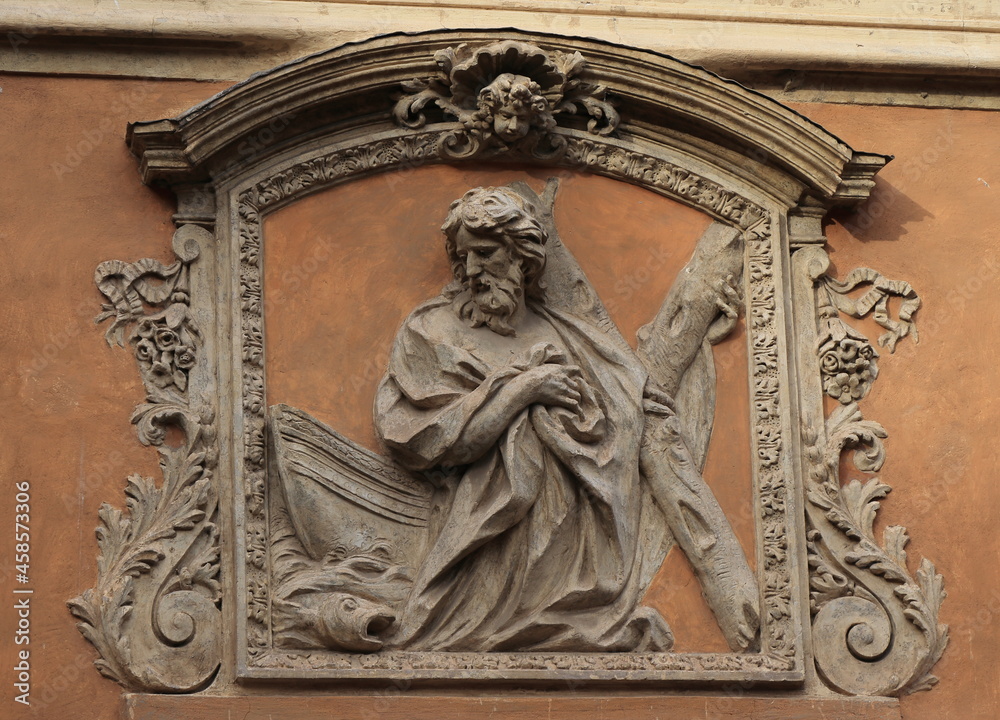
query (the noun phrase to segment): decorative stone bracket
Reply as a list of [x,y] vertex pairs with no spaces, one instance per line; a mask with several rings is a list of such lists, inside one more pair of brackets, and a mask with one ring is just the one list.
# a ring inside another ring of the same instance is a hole
[[[132,347],[146,391],[146,402],[138,405],[132,416],[141,444],[157,447],[161,457],[162,484],[135,474],[127,478],[125,513],[105,503],[100,510],[98,584],[68,603],[81,631],[100,653],[95,665],[102,674],[132,691],[189,692],[205,687],[219,667],[221,627],[217,503],[214,474],[218,459],[212,398],[189,399],[189,373],[206,360],[201,356],[202,334],[190,314],[189,267],[199,256],[200,246],[214,241],[210,232],[192,225],[183,225],[174,234],[175,263],[168,267],[148,258],[132,264],[113,260],[99,265],[94,280],[109,301],[96,322],[112,320],[106,334],[109,346],[128,344]],[[168,443],[167,432],[177,429],[182,440]]]
[[[813,637],[816,666],[825,681],[841,692],[860,695],[901,695],[931,688],[938,680],[930,672],[948,643],[948,628],[937,620],[945,594],[943,580],[929,560],[923,559],[914,579],[909,570],[904,549],[910,538],[902,526],[887,526],[881,545],[872,530],[880,502],[892,489],[874,477],[843,483],[840,472],[841,454],[852,449],[855,469],[870,475],[881,470],[885,457],[883,440],[888,434],[880,424],[864,419],[856,402],[867,395],[878,373],[877,353],[866,337],[839,319],[839,312],[858,319],[870,313],[885,330],[878,343],[893,351],[898,340],[909,335],[918,339],[913,317],[921,302],[909,283],[888,280],[874,270],[859,267],[840,282],[825,273],[829,258],[819,247],[800,250],[814,279],[817,307],[817,349],[823,392],[841,403],[826,420],[823,429],[803,425],[804,452],[808,471],[805,483],[810,581],[810,609],[813,616]],[[888,308],[889,297],[902,298],[897,318],[891,318]],[[865,285],[872,286],[856,300],[846,294]]]
[[587,129],[591,134],[608,135],[619,125],[619,115],[605,98],[606,88],[585,82],[580,78],[587,64],[580,53],[547,53],[537,46],[522,42],[500,41],[473,49],[466,45],[443,49],[434,55],[441,72],[436,76],[404,83],[403,88],[410,93],[398,101],[393,112],[396,123],[416,130],[426,125],[425,107],[434,104],[448,116],[457,118],[462,127],[443,136],[441,151],[444,156],[457,160],[494,155],[516,149],[540,160],[553,159],[566,151],[566,139],[551,132],[557,125],[557,116],[578,113],[588,116]]

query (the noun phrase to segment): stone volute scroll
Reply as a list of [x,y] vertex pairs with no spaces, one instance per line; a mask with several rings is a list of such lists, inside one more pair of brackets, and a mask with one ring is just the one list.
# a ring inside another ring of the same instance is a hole
[[[883,468],[887,431],[877,422],[865,420],[856,402],[866,396],[878,374],[877,353],[867,337],[840,319],[841,313],[857,319],[868,314],[886,330],[877,343],[893,352],[899,340],[909,335],[916,343],[917,331],[913,318],[921,302],[908,282],[889,280],[871,268],[857,268],[841,282],[826,274],[829,262],[824,251],[811,247],[797,254],[813,281],[816,299],[817,353],[823,392],[840,403],[820,427],[803,425],[804,459],[809,468],[806,483],[810,594],[816,666],[826,682],[843,692],[865,695],[898,695],[929,689],[939,681],[930,671],[943,654],[948,641],[948,627],[938,622],[940,607],[945,595],[943,578],[930,560],[923,558],[915,577],[909,572],[905,547],[910,539],[904,526],[888,526],[880,543],[872,528],[881,501],[892,489],[871,475]],[[839,463],[844,450],[853,450],[853,466],[870,477],[842,482]],[[887,302],[894,296],[899,304],[896,317],[891,316]],[[854,298],[846,294],[860,287],[868,289]]]
[[[177,261],[166,267],[151,258],[136,262],[108,261],[97,267],[94,280],[108,301],[96,322],[111,321],[105,336],[109,346],[131,346],[146,390],[146,402],[137,406],[131,418],[141,443],[159,449],[163,479],[159,485],[152,479],[132,474],[125,485],[126,512],[105,503],[100,510],[98,584],[68,603],[80,629],[100,653],[96,666],[103,675],[132,691],[190,692],[207,686],[221,663],[220,563],[217,497],[213,478],[217,462],[212,391],[209,378],[198,377],[205,367],[205,338],[191,307],[190,267],[213,238],[206,229],[185,223],[174,233],[173,244]],[[166,439],[168,431],[177,430],[183,440],[174,444]]]
[[[948,632],[938,620],[944,582],[928,560],[911,576],[901,526],[873,536],[874,514],[889,488],[876,479],[841,480],[841,453],[852,448],[861,473],[881,468],[885,430],[859,410],[885,358],[846,318],[871,317],[885,329],[880,348],[916,339],[917,291],[864,267],[837,279],[829,274],[822,220],[831,208],[863,203],[888,157],[856,151],[801,115],[759,94],[669,57],[580,38],[499,30],[430,32],[382,37],[321,53],[257,75],[173,119],[132,124],[127,137],[147,183],[169,187],[177,196],[176,264],[110,261],[97,268],[110,343],[132,348],[148,395],[133,417],[141,442],[159,448],[164,479],[128,478],[124,510],[102,507],[97,584],[70,603],[105,675],[132,691],[240,694],[256,682],[288,695],[321,682],[490,688],[502,682],[540,689],[584,685],[726,692],[728,686],[817,699],[857,695],[892,711],[890,697],[930,687]],[[369,381],[377,445],[360,442],[308,407],[269,394],[268,323],[277,304],[264,271],[275,258],[271,220],[278,211],[377,175],[387,177],[386,214],[418,198],[414,177],[432,166],[448,166],[477,178],[433,208],[441,231],[412,230],[393,240],[410,248],[431,247],[445,282],[402,311],[390,351],[373,361],[362,346],[342,350],[377,371]],[[565,228],[563,177],[600,177],[700,214],[705,223],[634,338],[622,331]],[[745,344],[747,455],[752,545],[741,542],[705,470],[711,446],[720,442],[717,348],[737,337]],[[668,620],[647,592],[670,551],[685,555],[725,651],[674,650],[687,618]]]

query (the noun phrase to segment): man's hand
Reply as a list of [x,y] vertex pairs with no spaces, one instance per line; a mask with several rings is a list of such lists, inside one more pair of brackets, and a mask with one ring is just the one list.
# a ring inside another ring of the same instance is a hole
[[706,339],[713,345],[719,343],[729,335],[735,327],[739,318],[739,312],[743,305],[739,283],[735,277],[731,274],[718,283],[718,296],[715,302],[720,314],[707,328]]
[[549,406],[559,406],[575,411],[579,409],[582,396],[583,385],[585,381],[578,366],[547,363],[524,372],[525,379],[531,384],[532,390],[531,402]]

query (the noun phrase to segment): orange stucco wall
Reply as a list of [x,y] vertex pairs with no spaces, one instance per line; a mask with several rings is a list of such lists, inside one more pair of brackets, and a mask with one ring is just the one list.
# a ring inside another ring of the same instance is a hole
[[[101,260],[152,257],[169,261],[171,198],[143,186],[121,138],[127,121],[171,116],[222,89],[211,84],[0,75],[0,146],[0,286],[2,294],[0,491],[3,495],[0,542],[0,717],[111,718],[117,713],[118,688],[92,669],[93,651],[75,629],[64,602],[95,582],[97,508],[105,501],[121,507],[125,476],[133,472],[159,478],[156,453],[139,445],[127,418],[143,392],[129,352],[109,348],[92,320],[102,301],[91,274]],[[1000,714],[1000,570],[1000,542],[994,529],[1000,515],[995,430],[1000,424],[996,321],[1000,319],[1000,246],[993,235],[1000,224],[997,113],[879,107],[802,105],[797,109],[860,149],[894,154],[866,208],[854,215],[834,214],[828,227],[832,258],[840,274],[862,264],[911,282],[925,302],[919,313],[920,344],[904,341],[893,356],[883,351],[880,377],[861,409],[889,429],[888,460],[880,477],[895,489],[882,505],[880,524],[906,524],[913,535],[910,556],[931,556],[949,584],[942,619],[952,625],[952,642],[938,668],[940,687],[902,700],[906,720],[991,720]],[[436,235],[443,207],[469,184],[505,182],[517,173],[438,168],[416,171],[411,178],[428,177],[410,199],[388,213],[363,183],[319,195],[273,217],[266,228],[268,271],[288,286],[288,301],[272,310],[294,316],[305,286],[324,303],[269,332],[268,353],[277,361],[293,343],[304,367],[338,376],[345,366],[335,338],[371,344],[375,365],[352,370],[363,382],[337,385],[323,397],[309,390],[309,374],[291,372],[291,358],[271,368],[269,401],[299,404],[361,441],[370,440],[370,391],[381,372],[383,352],[405,312],[444,281]],[[565,179],[558,219],[563,237],[606,300],[618,295],[618,283],[661,256],[664,270],[614,306],[616,318],[628,336],[653,313],[668,280],[687,254],[644,255],[675,237],[692,243],[704,218],[669,201],[607,180],[570,174]],[[31,564],[32,612],[32,712],[13,702],[16,614],[12,611],[14,483],[31,483]],[[650,595],[665,608],[683,649],[712,649],[720,641],[679,553],[672,553]],[[739,427],[720,430],[710,458],[710,478],[738,527],[746,528],[745,485],[740,485]],[[721,374],[733,392],[720,392],[720,419],[745,413],[745,393],[728,359]],[[429,239],[427,246],[397,245],[370,279],[361,273],[372,241],[387,249],[404,232]],[[345,299],[364,293],[360,323],[342,313]],[[402,263],[416,283],[404,292],[390,281]],[[617,236],[644,240],[619,255],[611,243]],[[330,255],[317,259],[309,239],[329,239]],[[739,359],[742,335],[716,350]],[[384,188],[389,176],[364,182],[397,196],[401,186]],[[662,234],[654,225],[666,216],[678,231]],[[296,289],[283,274],[297,269],[302,276]],[[862,323],[873,338],[879,328]]]
[[[93,271],[102,260],[150,257],[171,262],[172,198],[143,187],[122,137],[127,121],[174,115],[222,88],[206,84],[8,76],[0,78],[0,132],[4,161],[0,178],[0,285],[3,289],[2,338],[0,484],[3,529],[0,541],[0,652],[2,717],[109,718],[116,712],[118,688],[95,673],[91,648],[75,630],[65,602],[93,584],[96,570],[95,520],[102,501],[122,506],[124,481],[130,472],[160,478],[156,452],[139,445],[129,421],[130,410],[144,395],[131,353],[109,349],[93,320],[103,299],[93,282]],[[28,481],[31,487],[31,556],[29,584],[20,586],[13,575],[15,505],[14,483]],[[13,701],[15,651],[29,648],[32,671],[31,712]],[[12,590],[16,586],[33,588],[30,646],[13,644],[17,621]]]
[[[268,404],[285,403],[305,409],[354,440],[376,448],[371,406],[396,330],[414,306],[437,294],[450,277],[440,226],[451,202],[470,188],[528,179],[539,193],[553,171],[435,166],[370,178],[312,196],[271,216],[265,224],[265,329],[268,372]],[[580,173],[558,172],[560,187],[556,203],[556,223],[561,238],[583,268],[623,334],[634,345],[637,328],[651,320],[712,218],[668,199],[613,180]],[[753,562],[754,553],[749,450],[749,401],[746,368],[746,335],[740,328],[716,348],[719,370],[717,418],[705,474]],[[677,651],[729,651],[682,553],[674,550],[650,589],[646,601],[659,608],[674,630]]]

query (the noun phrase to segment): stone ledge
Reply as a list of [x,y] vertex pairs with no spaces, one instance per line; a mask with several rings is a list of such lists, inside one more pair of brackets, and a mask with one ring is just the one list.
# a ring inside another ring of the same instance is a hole
[[649,720],[669,718],[680,720],[884,720],[900,720],[899,703],[894,699],[878,698],[750,696],[724,695],[621,696],[566,694],[451,696],[412,695],[393,690],[381,695],[308,695],[178,696],[130,694],[123,696],[122,717],[128,720],[217,720],[221,718],[239,718],[243,720],[379,720],[462,720],[487,716],[493,720],[525,720],[544,717],[548,720],[579,720],[586,717],[602,720]]
[[0,19],[0,66],[12,72],[93,74],[236,81],[285,61],[351,41],[397,31],[415,31],[441,28],[443,11],[451,28],[515,27],[596,38],[660,51],[726,75],[760,72],[810,71],[987,78],[1000,76],[1000,24],[981,3],[973,3],[961,18],[921,9],[901,14],[899,3],[877,0],[849,12],[833,1],[819,1],[811,15],[774,6],[765,13],[744,5],[722,6],[715,0],[697,0],[684,6],[652,0],[626,6],[607,3],[555,2],[541,14],[537,5],[515,1],[498,10],[490,0],[405,0],[401,2],[319,2],[312,0],[172,0],[168,15],[157,0],[123,0],[115,5],[84,0],[65,0],[52,10],[29,0],[5,0]]

